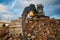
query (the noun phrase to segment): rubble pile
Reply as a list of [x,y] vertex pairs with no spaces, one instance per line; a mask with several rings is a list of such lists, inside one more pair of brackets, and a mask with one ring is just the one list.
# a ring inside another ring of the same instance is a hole
[[49,19],[45,18],[44,19],[42,18],[40,19],[38,20],[40,21],[35,20],[31,21],[33,20],[28,20],[27,24],[26,22],[26,27],[24,31],[24,33],[26,40],[60,40],[60,21],[56,21],[58,20],[47,18]]
[[24,35],[23,36],[20,34],[10,34],[8,30],[10,29],[1,28],[0,30],[0,35],[1,33],[0,37],[0,40],[23,40],[23,38],[26,40],[60,40],[60,20],[58,20],[50,18],[45,18],[33,19],[31,19],[31,18],[27,20],[25,30],[23,32]]
[[21,39],[20,35],[13,35],[7,34],[5,35],[0,37],[0,40],[21,40]]
[[20,34],[11,34],[9,33],[9,29],[7,28],[0,28],[0,40],[22,40],[20,38]]

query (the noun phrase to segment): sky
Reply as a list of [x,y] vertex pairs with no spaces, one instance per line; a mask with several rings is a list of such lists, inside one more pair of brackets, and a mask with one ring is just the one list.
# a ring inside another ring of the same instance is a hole
[[35,6],[38,4],[43,4],[44,8],[44,13],[46,16],[50,16],[52,18],[60,19],[60,0],[0,0],[0,20],[14,20],[19,18],[20,16],[21,18],[21,14],[22,14],[25,7],[31,4],[35,4]]

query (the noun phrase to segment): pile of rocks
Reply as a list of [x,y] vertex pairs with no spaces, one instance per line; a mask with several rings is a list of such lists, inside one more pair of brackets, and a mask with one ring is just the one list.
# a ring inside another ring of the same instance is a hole
[[21,40],[21,36],[19,35],[13,35],[9,34],[11,35],[7,34],[6,35],[0,38],[0,40]]
[[36,20],[33,21],[29,20],[26,24],[26,29],[25,27],[24,33],[26,40],[32,40],[30,39],[35,40],[60,40],[60,27],[59,23],[60,25],[60,20],[58,21],[54,19],[48,19],[50,18],[46,19],[47,18],[43,19],[39,19],[39,21],[34,21]]
[[0,33],[1,34],[5,34],[2,36],[0,36],[0,40],[60,40],[60,20],[53,19],[47,18],[41,18],[39,19],[35,20],[37,19],[33,20],[32,18],[32,20],[28,20],[26,23],[26,26],[24,32],[23,30],[23,35],[21,34],[9,34],[8,29],[4,29],[0,29],[1,30]]
[[11,34],[9,33],[9,29],[3,28],[1,28],[0,31],[0,40],[21,40],[21,35],[19,34]]

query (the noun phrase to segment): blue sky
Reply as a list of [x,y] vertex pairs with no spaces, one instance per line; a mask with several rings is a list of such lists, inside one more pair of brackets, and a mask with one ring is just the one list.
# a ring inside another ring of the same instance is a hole
[[42,3],[44,6],[44,11],[45,15],[50,16],[52,18],[60,19],[60,0],[0,0],[0,20],[11,20],[18,19],[21,15],[24,9],[24,7],[29,5],[30,4],[35,4],[36,5]]

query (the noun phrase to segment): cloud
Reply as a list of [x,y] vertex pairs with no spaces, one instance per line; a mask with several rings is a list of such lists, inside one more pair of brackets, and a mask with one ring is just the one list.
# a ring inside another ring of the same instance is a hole
[[[10,6],[9,4],[8,10],[10,13],[11,14],[15,15],[16,16],[17,14],[17,17],[13,17],[16,18],[20,17],[25,7],[31,4],[36,4],[34,5],[40,4],[40,3],[44,5],[44,9],[45,15],[47,15],[51,17],[55,17],[56,19],[55,15],[56,17],[59,13],[58,14],[58,10],[56,13],[56,9],[57,11],[60,7],[60,3],[59,5],[56,3],[60,2],[59,0],[14,0],[13,3],[12,1]],[[56,15],[56,14],[57,14],[57,15]]]
[[7,7],[5,5],[1,4],[0,5],[0,12],[7,12]]
[[[58,14],[58,12],[60,8],[60,4],[59,3],[60,1],[58,0],[5,0],[2,2],[0,1],[1,2],[0,5],[0,12],[1,16],[0,17],[3,17],[1,18],[0,19],[5,20],[12,20],[20,17],[25,7],[31,4],[35,4],[36,5],[42,3],[44,5],[44,9],[45,15],[49,15],[48,16],[57,18],[59,13],[60,13],[60,11]],[[10,16],[11,16],[11,17],[10,18]]]
[[10,14],[6,14],[2,15],[1,21],[2,20],[9,20],[13,19],[14,15]]
[[[59,0],[15,0],[12,5],[13,7],[19,9],[23,9],[27,6],[31,4],[36,4],[34,5],[39,4],[40,4],[40,3],[44,5],[44,11],[47,7],[48,11],[51,11],[53,8],[53,6],[52,5],[56,3],[57,2],[59,2]],[[51,7],[51,10],[49,10],[50,8]],[[49,8],[49,9],[48,10],[48,8]],[[56,8],[54,8],[54,9],[55,9]]]
[[40,4],[38,3],[45,4],[49,4],[55,2],[57,0],[16,0],[16,4],[20,5],[17,3],[21,3],[20,4],[25,6],[26,4],[26,6],[32,3],[33,4]]
[[[15,5],[13,7],[17,9],[20,9],[21,11],[20,12],[23,12],[24,9],[24,7],[28,6],[28,5],[30,5],[30,4],[35,4],[36,5],[36,4],[40,4],[40,3],[44,5],[44,12],[45,12],[45,15],[51,16],[57,18],[57,17],[54,16],[57,16],[59,14],[58,11],[56,12],[56,10],[60,9],[60,3],[59,2],[60,2],[60,0],[15,0],[13,4]],[[58,5],[59,4],[59,5]],[[22,9],[22,10],[21,9]],[[57,15],[56,15],[57,14]]]
[[18,18],[19,13],[18,15],[19,12],[21,12],[17,9],[13,8],[14,5],[13,2],[9,3],[8,5],[0,4],[0,20],[12,20]]
[[[0,4],[0,20],[13,20],[15,16],[14,13],[18,13],[14,11],[15,10],[10,7],[9,5]],[[13,10],[13,11],[12,11]],[[16,19],[16,18],[15,18]]]

